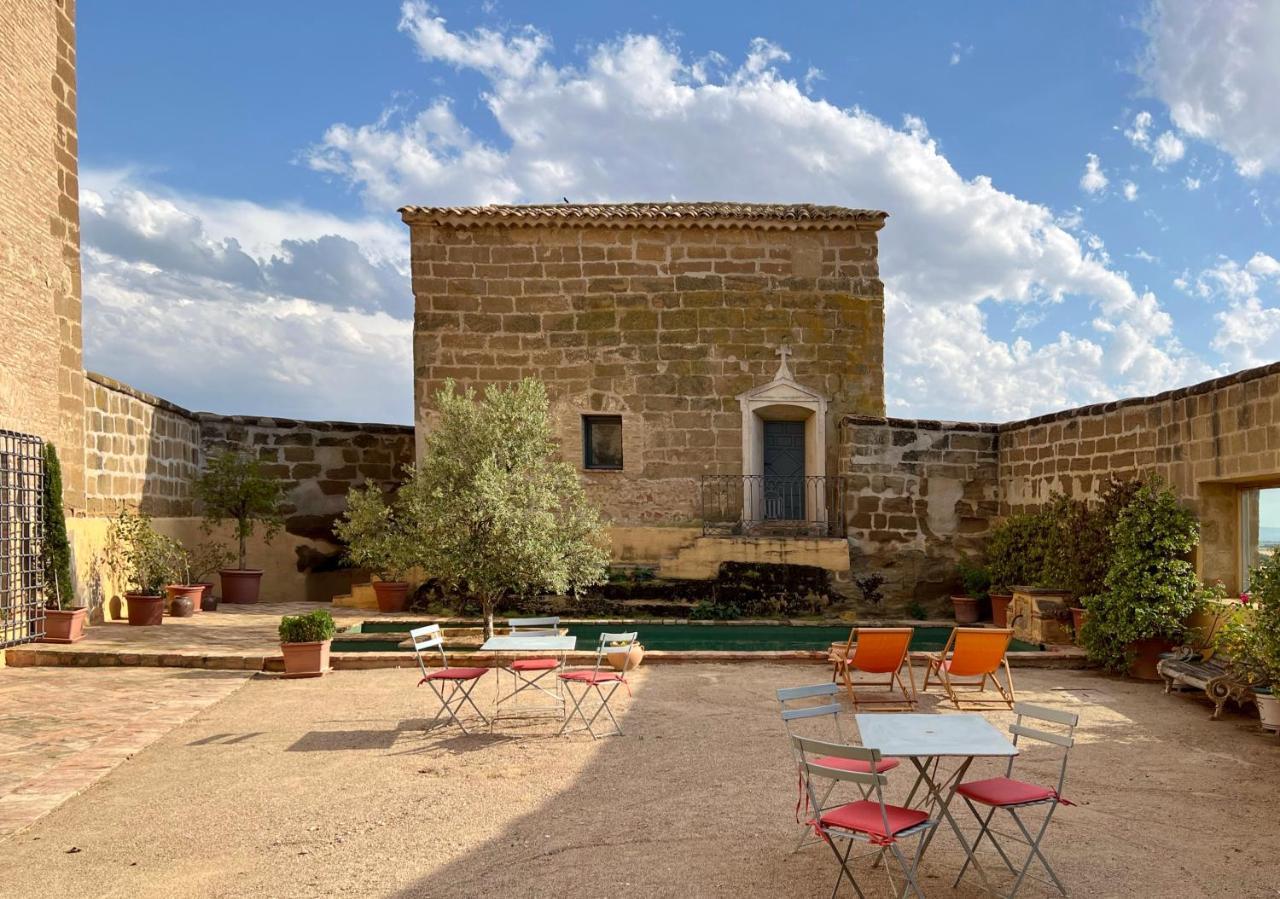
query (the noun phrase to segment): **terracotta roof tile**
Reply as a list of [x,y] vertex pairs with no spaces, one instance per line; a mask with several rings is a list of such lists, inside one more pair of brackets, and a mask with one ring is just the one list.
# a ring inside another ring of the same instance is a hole
[[548,224],[556,225],[597,224],[609,227],[648,226],[669,227],[678,226],[812,228],[880,227],[888,214],[881,211],[809,204],[770,204],[711,202],[669,203],[498,205],[461,207],[437,207],[405,206],[399,210],[405,222],[455,225],[501,225]]

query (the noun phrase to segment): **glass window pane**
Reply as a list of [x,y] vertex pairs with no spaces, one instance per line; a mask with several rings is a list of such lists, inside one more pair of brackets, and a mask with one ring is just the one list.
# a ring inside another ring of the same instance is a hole
[[1241,493],[1241,533],[1243,546],[1242,561],[1245,569],[1242,573],[1242,584],[1248,589],[1248,571],[1280,549],[1280,488],[1250,488]]
[[586,432],[584,465],[588,468],[598,468],[621,469],[623,464],[622,421],[621,416],[591,416],[585,418],[584,425]]

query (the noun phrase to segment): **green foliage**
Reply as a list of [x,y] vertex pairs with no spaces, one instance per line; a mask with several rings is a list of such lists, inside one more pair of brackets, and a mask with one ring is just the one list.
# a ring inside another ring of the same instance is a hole
[[332,639],[336,631],[336,626],[330,613],[326,610],[317,610],[306,614],[282,617],[278,630],[280,641],[284,643],[301,643],[318,642]]
[[1177,497],[1156,478],[1141,483],[1110,529],[1113,550],[1101,593],[1081,599],[1089,613],[1080,638],[1090,658],[1111,670],[1127,670],[1130,644],[1144,639],[1164,638],[1177,641],[1186,635],[1186,620],[1206,599],[1207,591],[1196,579],[1194,568],[1187,558],[1198,542],[1199,528],[1193,513],[1179,505]]
[[174,581],[182,561],[183,550],[177,542],[158,533],[147,515],[122,509],[109,525],[104,560],[118,586],[127,592],[151,596],[163,595],[165,585]]
[[988,568],[962,560],[957,565],[958,575],[962,584],[964,595],[984,601],[988,596],[992,581]]
[[598,512],[588,501],[573,467],[561,458],[551,430],[545,387],[537,380],[526,379],[511,387],[489,386],[480,402],[472,389],[459,394],[451,380],[436,396],[437,419],[428,434],[423,462],[402,489],[420,562],[427,573],[455,587],[462,584],[481,601],[489,633],[495,608],[503,596],[542,592],[560,593],[604,582],[609,554]]
[[924,620],[928,618],[927,610],[919,600],[912,600],[907,606],[907,613],[909,617],[914,620]]
[[42,499],[43,538],[42,549],[42,564],[46,594],[46,602],[54,602],[59,609],[74,606],[74,593],[72,581],[70,544],[67,533],[63,497],[61,467],[55,447],[47,442],[44,446],[44,479]]
[[1250,593],[1241,598],[1248,600],[1234,609],[1218,632],[1216,647],[1228,655],[1230,667],[1236,674],[1253,685],[1275,687],[1280,684],[1280,553],[1274,553],[1263,559],[1250,573]]
[[196,496],[202,503],[207,533],[214,525],[233,520],[238,544],[238,564],[240,569],[246,568],[246,540],[261,525],[265,541],[269,542],[282,526],[281,504],[283,489],[279,481],[264,474],[259,460],[228,451],[210,458],[205,470],[197,479],[194,486]]
[[1019,513],[1003,520],[992,531],[986,551],[988,569],[992,583],[1003,591],[1016,586],[1036,586],[1043,580],[1045,550],[1050,541],[1049,516],[1038,511],[1033,513]]
[[186,579],[183,583],[192,584],[210,582],[214,573],[228,566],[236,560],[236,553],[217,541],[209,541],[184,550]]
[[354,488],[348,493],[347,508],[334,530],[338,537],[347,544],[346,556],[353,565],[368,569],[384,580],[402,581],[415,563],[416,546],[413,539],[412,516],[406,500],[397,493],[389,502],[382,490],[370,483],[364,489]]
[[709,600],[700,600],[693,605],[688,614],[689,620],[728,620],[740,618],[742,613],[737,606],[731,603],[722,604]]
[[873,605],[877,605],[885,598],[880,588],[886,581],[885,576],[875,573],[863,577],[855,578],[854,582],[861,594],[864,602]]

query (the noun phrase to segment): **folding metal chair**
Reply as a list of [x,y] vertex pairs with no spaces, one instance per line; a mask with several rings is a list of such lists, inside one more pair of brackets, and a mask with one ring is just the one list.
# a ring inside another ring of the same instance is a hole
[[[874,855],[878,859],[888,851],[898,862],[906,883],[900,888],[886,866],[885,870],[895,894],[925,896],[916,879],[916,871],[925,843],[925,837],[937,824],[925,811],[885,803],[883,790],[887,780],[884,774],[871,771],[883,759],[875,749],[826,742],[793,735],[792,742],[801,759],[801,779],[815,812],[810,822],[816,832],[831,848],[841,867],[832,895],[836,896],[846,876],[858,897],[864,896],[850,867],[852,849],[855,843],[864,843],[873,848],[871,852],[861,853],[851,859]],[[856,784],[863,788],[864,798],[828,808],[819,808],[818,791],[815,781],[820,778]],[[832,758],[865,763],[869,770],[857,771],[818,762]],[[909,860],[899,841],[916,836],[919,842]],[[849,843],[842,855],[834,840],[844,840]]]
[[[830,718],[836,741],[842,744],[847,742],[843,735],[839,717],[840,706],[835,701],[840,688],[836,683],[777,689],[777,698],[781,706],[781,717],[789,738],[796,736],[792,726],[796,722]],[[897,758],[882,758],[873,766],[865,761],[831,757],[814,758],[815,764],[864,773],[884,773],[900,765]],[[808,824],[801,822],[801,833],[793,852],[820,840]],[[821,812],[837,783],[833,780],[827,787],[815,809]],[[793,744],[798,768],[803,760]],[[795,704],[806,701],[817,702],[822,704],[799,706]],[[868,798],[866,786],[858,785],[864,798]]]
[[[489,724],[488,719],[476,705],[470,694],[479,680],[489,669],[481,667],[448,667],[440,625],[429,625],[410,630],[410,638],[422,676],[417,685],[428,684],[441,702],[441,707],[426,729],[430,731],[444,713],[466,733],[470,733],[457,715],[465,703],[470,705],[484,723]],[[439,649],[441,667],[428,670],[421,651],[433,648]],[[449,689],[447,696],[441,683],[447,685]]]
[[[1078,715],[1024,702],[1015,703],[1016,721],[1010,728],[1015,746],[1021,738],[1048,743],[1062,748],[1062,761],[1057,787],[1047,787],[1011,778],[1015,758],[1010,757],[1005,776],[960,784],[957,791],[982,827],[953,886],[959,884],[983,839],[987,839],[997,851],[1010,872],[1017,875],[1007,898],[1015,895],[1027,877],[1046,883],[1050,881],[1029,873],[1032,862],[1038,858],[1054,885],[1065,896],[1066,890],[1039,847],[1058,804],[1072,804],[1061,798],[1065,778],[1069,751],[1074,742],[1074,730],[1078,723]],[[1006,852],[996,840],[989,823],[999,809],[1007,810],[1021,834],[1000,834],[1002,838],[1029,846],[1029,852],[1020,869],[1016,869]],[[1019,810],[1035,806],[1047,806],[1047,814],[1034,836],[1019,814]],[[1049,731],[1023,724],[1026,718],[1038,724],[1045,722],[1064,727],[1065,731]],[[986,806],[989,810],[984,818],[976,805]]]
[[[557,678],[553,682],[555,689],[551,690],[538,682],[551,675],[562,666],[559,658],[515,659],[507,669],[513,676],[512,691],[500,700],[509,701],[522,691],[532,688],[549,696],[556,702],[556,708],[563,713],[564,705]],[[512,618],[507,621],[510,634],[528,636],[560,636],[559,616],[530,618]]]
[[[884,710],[913,711],[917,702],[913,668],[910,661],[909,646],[915,629],[911,627],[857,627],[852,629],[847,643],[833,645],[830,657],[833,664],[833,681],[838,675],[847,690],[855,712],[863,705]],[[854,672],[873,675],[889,675],[886,681],[871,680],[854,681]],[[867,688],[882,688],[887,692],[867,694]],[[907,671],[910,687],[900,674],[904,665]],[[858,688],[864,691],[860,696]]]
[[[614,725],[616,735],[622,735],[622,730],[609,707],[609,702],[620,686],[626,686],[629,692],[625,674],[631,663],[630,651],[636,642],[638,632],[625,633],[600,633],[594,668],[560,673],[559,677],[573,702],[573,708],[566,717],[559,732],[564,735],[575,715],[581,718],[594,739],[599,739],[592,725],[603,710]],[[602,663],[607,665],[606,656],[620,653],[624,656],[623,671],[601,670]],[[599,705],[588,720],[581,705],[594,688],[599,700]],[[580,694],[574,694],[571,684],[581,684],[585,687]],[[609,685],[607,694],[602,688]]]
[[[941,653],[929,653],[927,670],[923,689],[927,691],[931,675],[936,677],[956,709],[981,710],[992,705],[1003,705],[1011,710],[1015,702],[1014,686],[1007,658],[1007,649],[1014,635],[1011,628],[977,628],[955,627]],[[999,695],[988,698],[977,694],[985,694],[988,680]],[[1004,683],[997,677],[1002,668],[1004,675]]]

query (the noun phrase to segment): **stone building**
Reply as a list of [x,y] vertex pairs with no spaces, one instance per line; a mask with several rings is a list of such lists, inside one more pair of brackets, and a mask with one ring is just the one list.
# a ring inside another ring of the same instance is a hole
[[402,208],[411,235],[416,411],[419,445],[431,426],[432,398],[448,378],[475,387],[533,376],[547,382],[560,443],[612,525],[619,560],[664,564],[665,573],[691,574],[728,560],[751,561],[764,557],[847,566],[837,478],[839,423],[847,414],[883,415],[883,288],[878,274],[877,239],[886,213],[824,206],[713,203]]

